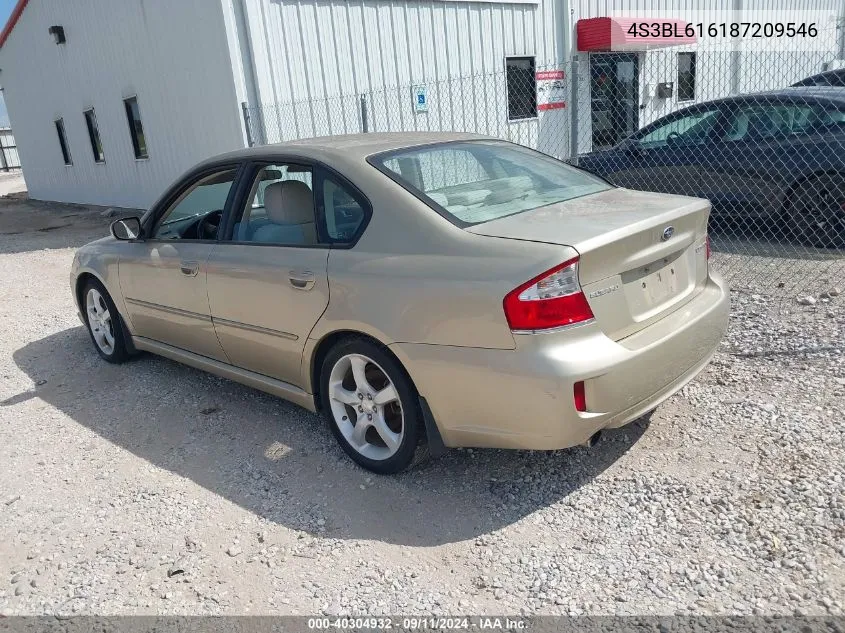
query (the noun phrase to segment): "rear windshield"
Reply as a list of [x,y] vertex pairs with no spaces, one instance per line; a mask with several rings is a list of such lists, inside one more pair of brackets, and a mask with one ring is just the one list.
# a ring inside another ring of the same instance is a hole
[[460,227],[475,225],[518,213],[606,190],[612,187],[598,178],[536,151],[510,143],[493,141],[468,141],[443,143],[389,152],[371,157],[370,162],[426,202],[445,217]]

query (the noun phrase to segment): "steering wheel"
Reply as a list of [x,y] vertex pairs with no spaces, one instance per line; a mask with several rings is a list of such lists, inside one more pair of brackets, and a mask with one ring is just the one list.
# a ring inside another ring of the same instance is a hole
[[198,239],[209,240],[216,239],[220,221],[222,217],[222,210],[216,210],[206,215],[198,222],[196,230]]

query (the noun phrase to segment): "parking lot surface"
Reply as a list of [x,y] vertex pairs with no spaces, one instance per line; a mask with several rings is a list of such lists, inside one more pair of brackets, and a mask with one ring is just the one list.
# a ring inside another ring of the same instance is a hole
[[[398,477],[378,477],[358,468],[341,452],[320,417],[251,389],[147,354],[119,367],[100,361],[75,313],[67,282],[74,248],[105,234],[109,220],[97,210],[8,199],[0,201],[0,610],[4,614],[399,614],[518,613],[663,614],[686,613],[842,614],[845,607],[845,297],[819,298],[813,306],[774,300],[750,287],[734,293],[729,334],[709,369],[645,420],[606,434],[596,447],[546,453],[461,449]],[[767,259],[731,255],[731,264],[766,269]]]

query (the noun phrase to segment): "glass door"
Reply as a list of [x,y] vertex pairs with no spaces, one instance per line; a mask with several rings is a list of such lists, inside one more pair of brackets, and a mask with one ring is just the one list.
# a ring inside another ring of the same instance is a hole
[[592,53],[590,57],[591,93],[592,141],[594,150],[612,147],[639,128],[639,88],[638,57],[637,53]]

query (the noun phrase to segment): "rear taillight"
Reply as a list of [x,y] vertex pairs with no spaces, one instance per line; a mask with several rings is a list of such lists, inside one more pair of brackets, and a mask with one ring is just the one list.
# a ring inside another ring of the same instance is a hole
[[542,330],[580,323],[592,319],[593,314],[578,281],[578,257],[545,272],[513,290],[504,298],[503,305],[507,320],[512,330]]

